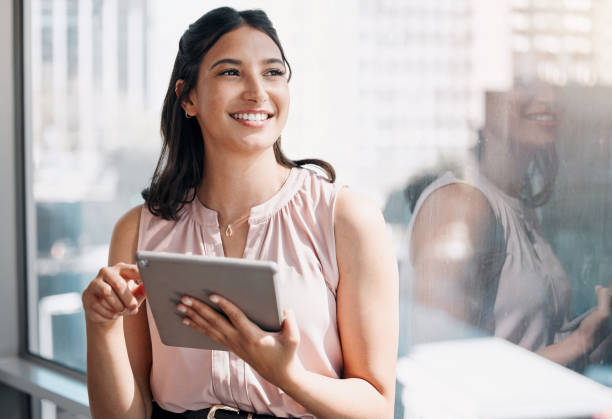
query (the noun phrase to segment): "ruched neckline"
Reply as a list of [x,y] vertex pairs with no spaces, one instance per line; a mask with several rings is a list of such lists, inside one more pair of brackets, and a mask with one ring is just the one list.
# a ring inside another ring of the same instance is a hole
[[[265,221],[286,205],[296,193],[299,185],[298,181],[299,177],[300,171],[295,168],[291,168],[288,176],[281,188],[271,197],[262,203],[255,206],[250,209],[250,215],[248,221],[250,225],[257,224]],[[191,213],[193,218],[202,226],[219,227],[218,216],[218,212],[205,206],[201,202],[196,195],[191,205],[192,210]]]

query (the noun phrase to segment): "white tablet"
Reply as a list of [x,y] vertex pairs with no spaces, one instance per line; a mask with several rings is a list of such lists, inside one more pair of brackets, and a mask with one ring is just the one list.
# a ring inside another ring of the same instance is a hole
[[226,298],[239,307],[248,318],[264,330],[274,332],[280,331],[282,321],[278,293],[276,264],[272,262],[220,257],[200,256],[159,252],[140,251],[135,255],[147,297],[161,340],[165,345],[191,348],[225,350],[221,345],[182,323],[183,314],[177,311],[176,307],[183,295],[193,296],[219,311],[208,298],[212,294],[217,294]]

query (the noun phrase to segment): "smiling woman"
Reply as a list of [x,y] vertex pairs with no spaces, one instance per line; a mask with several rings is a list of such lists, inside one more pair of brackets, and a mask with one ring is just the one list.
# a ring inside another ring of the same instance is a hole
[[[215,153],[220,145],[214,142],[216,138],[223,138],[227,149],[231,149],[235,157],[243,150],[265,146],[266,139],[272,140],[275,160],[281,165],[288,168],[311,164],[321,167],[327,174],[331,182],[335,181],[335,171],[329,163],[316,159],[291,160],[282,153],[280,135],[287,119],[289,101],[288,82],[291,76],[291,69],[275,29],[262,11],[244,11],[239,14],[230,8],[220,8],[203,16],[191,25],[181,38],[162,112],[161,129],[164,141],[159,161],[150,187],[142,192],[150,212],[173,220],[183,204],[194,199],[194,193],[203,177],[202,171],[207,164],[214,164],[218,159],[204,160],[208,153]],[[245,123],[264,111],[269,116],[262,125]],[[265,129],[237,132],[236,121],[252,128],[260,126]],[[236,114],[242,114],[241,120]]]
[[[204,144],[206,154],[217,155],[223,149],[233,154],[269,149],[279,137],[288,117],[289,95],[285,66],[280,50],[267,34],[250,26],[242,26],[219,39],[206,54],[201,64],[196,88],[192,90],[182,103],[183,107],[188,115],[195,116],[206,140]],[[176,89],[181,90],[183,80],[177,80]],[[231,58],[241,56],[241,59]]]
[[[398,333],[396,261],[380,210],[368,201],[334,183],[335,175],[331,165],[316,159],[292,161],[281,152],[280,137],[288,116],[290,69],[276,33],[264,12],[220,8],[209,12],[189,27],[182,37],[162,112],[163,149],[150,186],[144,191],[145,205],[132,209],[117,222],[111,243],[108,266],[102,269],[83,294],[88,344],[88,386],[92,416],[108,418],[214,417],[216,410],[240,411],[236,417],[392,418]],[[184,324],[222,344],[227,352],[163,346],[143,291],[133,257],[137,250],[162,251],[276,261],[285,316],[280,333],[266,333],[246,318],[239,308],[221,296],[210,297],[227,316],[222,316],[192,296],[183,296],[176,310],[184,315]],[[303,167],[313,163],[327,172],[327,179]]]
[[570,280],[558,258],[542,233],[536,209],[548,203],[558,170],[556,146],[562,112],[557,95],[558,89],[540,81],[526,86],[518,84],[511,91],[487,91],[485,121],[476,150],[477,161],[463,169],[443,174],[423,191],[415,207],[409,235],[410,256],[415,272],[417,299],[429,306],[438,308],[488,333],[508,340],[561,364],[581,369],[589,362],[600,362],[602,353],[608,353],[611,341],[607,328],[610,306],[608,287],[598,286],[595,290],[598,305],[582,318],[570,321]]

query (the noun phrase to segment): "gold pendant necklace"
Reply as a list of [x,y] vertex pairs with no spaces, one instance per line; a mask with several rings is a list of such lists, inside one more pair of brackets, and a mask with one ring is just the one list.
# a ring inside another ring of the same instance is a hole
[[[225,236],[229,238],[231,238],[233,234],[233,230],[232,225],[234,228],[241,224],[245,221],[249,219],[250,215],[251,215],[249,210],[249,213],[242,217],[241,217],[232,223],[229,223],[225,225]],[[280,190],[284,186],[288,179],[291,172],[291,170],[289,170],[286,176],[279,189]],[[219,223],[220,231],[224,225],[225,224]]]
[[[234,228],[246,221],[250,216],[250,212],[246,215],[238,219],[232,223],[228,223],[226,226],[225,231],[225,236],[229,238],[233,236],[233,230],[232,225]],[[223,227],[224,224],[220,223],[220,227]]]

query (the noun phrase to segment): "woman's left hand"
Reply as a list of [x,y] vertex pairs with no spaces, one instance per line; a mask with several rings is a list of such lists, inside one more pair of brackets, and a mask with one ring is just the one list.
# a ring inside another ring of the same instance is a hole
[[185,315],[183,323],[216,341],[241,358],[253,368],[265,379],[275,385],[282,388],[284,383],[295,380],[295,378],[303,368],[297,355],[297,350],[300,340],[299,330],[294,314],[291,310],[284,310],[284,319],[280,333],[265,332],[250,320],[246,316],[239,308],[228,300],[218,295],[210,295],[210,300],[226,314],[227,318],[220,314],[198,299],[188,296],[183,297],[176,309]]

